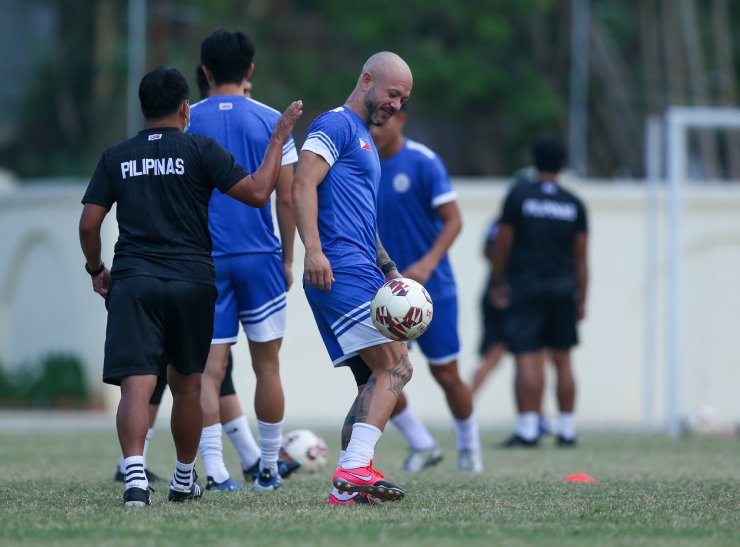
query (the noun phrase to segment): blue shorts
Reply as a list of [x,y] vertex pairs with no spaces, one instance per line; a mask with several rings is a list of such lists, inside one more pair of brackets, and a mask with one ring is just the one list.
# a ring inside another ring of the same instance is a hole
[[460,358],[461,348],[458,332],[458,317],[457,294],[433,299],[434,313],[433,318],[427,330],[415,340],[409,342],[409,348],[414,343],[418,343],[420,349],[427,359],[430,365],[445,365]]
[[377,345],[392,342],[376,329],[370,317],[370,302],[378,288],[386,281],[378,269],[357,267],[349,269],[333,270],[334,281],[330,291],[322,291],[306,285],[304,280],[304,289],[315,318],[320,333],[334,366],[342,366],[344,361],[356,355],[358,350]]
[[214,258],[218,296],[215,308],[215,317],[212,344],[236,343],[240,321],[248,339],[254,342],[265,342],[282,338],[285,332],[286,318],[286,284],[281,255],[272,253],[253,253]]

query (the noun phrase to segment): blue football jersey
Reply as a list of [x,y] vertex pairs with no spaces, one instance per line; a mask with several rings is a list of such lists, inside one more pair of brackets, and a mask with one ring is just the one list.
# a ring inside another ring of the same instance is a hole
[[[396,262],[400,271],[415,262],[429,251],[444,225],[435,208],[458,199],[442,160],[429,148],[407,138],[400,151],[392,157],[381,161],[381,179],[378,198],[377,224],[381,242],[392,260]],[[425,285],[433,299],[456,294],[454,279],[449,260],[445,255]]]
[[340,107],[319,116],[310,127],[302,150],[307,150],[322,156],[330,166],[328,173],[318,187],[318,228],[323,251],[333,269],[370,262],[376,264],[376,213],[378,185],[380,176],[380,164],[377,152],[366,123],[350,109]]
[[[191,109],[191,124],[189,132],[212,137],[231,153],[239,164],[252,174],[260,165],[271,136],[280,115],[278,111],[244,96],[213,96],[193,105]],[[270,203],[260,209],[248,206],[224,194],[214,191],[209,206],[209,228],[213,242],[213,257],[250,253],[280,252],[281,246],[274,229]],[[283,147],[282,165],[297,163],[297,153],[292,135]]]

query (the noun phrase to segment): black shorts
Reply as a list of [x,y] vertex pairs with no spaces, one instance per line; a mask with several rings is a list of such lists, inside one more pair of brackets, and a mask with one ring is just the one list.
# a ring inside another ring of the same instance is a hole
[[232,374],[233,370],[233,357],[230,351],[228,359],[228,363],[224,379],[221,385],[219,397],[223,397],[236,394],[235,388],[233,382]]
[[108,318],[106,333],[103,382],[119,386],[123,378],[134,375],[158,375],[169,362],[179,374],[203,373],[212,338],[216,290],[214,285],[144,276],[113,280],[106,299]]
[[567,350],[578,343],[576,312],[576,304],[573,290],[568,290],[544,288],[540,289],[511,289],[511,303],[504,313],[504,332],[511,352],[516,354],[549,348]]
[[[233,361],[232,354],[229,353],[228,365],[226,370],[225,377],[221,385],[219,397],[223,397],[236,394],[232,376],[233,366]],[[149,405],[160,405],[165,390],[167,385],[167,372],[166,367],[160,371],[154,393],[150,399]]]
[[481,308],[483,320],[483,333],[479,349],[479,353],[482,355],[491,348],[496,345],[506,343],[504,333],[503,314],[502,310],[494,307],[490,300],[489,293],[486,291],[481,299]]

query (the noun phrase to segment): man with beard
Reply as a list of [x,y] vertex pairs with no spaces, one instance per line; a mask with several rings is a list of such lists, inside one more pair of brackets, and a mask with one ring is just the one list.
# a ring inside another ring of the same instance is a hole
[[368,59],[354,89],[344,105],[319,116],[310,127],[300,155],[293,183],[292,199],[297,228],[306,250],[304,265],[304,289],[326,348],[335,367],[348,366],[355,377],[358,395],[345,420],[341,438],[342,449],[328,502],[332,505],[378,504],[377,499],[393,501],[403,499],[404,489],[384,479],[372,466],[375,447],[403,388],[411,378],[412,368],[406,343],[388,340],[374,327],[369,314],[370,302],[375,292],[386,280],[401,277],[377,236],[376,212],[380,172],[379,157],[369,131],[369,125],[384,125],[408,98],[412,87],[412,76],[408,65],[398,56],[390,52],[379,52]]

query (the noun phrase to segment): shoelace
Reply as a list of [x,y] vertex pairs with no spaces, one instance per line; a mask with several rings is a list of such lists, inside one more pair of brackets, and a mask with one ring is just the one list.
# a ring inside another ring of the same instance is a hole
[[380,472],[374,469],[373,466],[373,460],[371,460],[368,466],[369,470],[373,473],[377,474],[381,479],[384,478],[384,475]]

